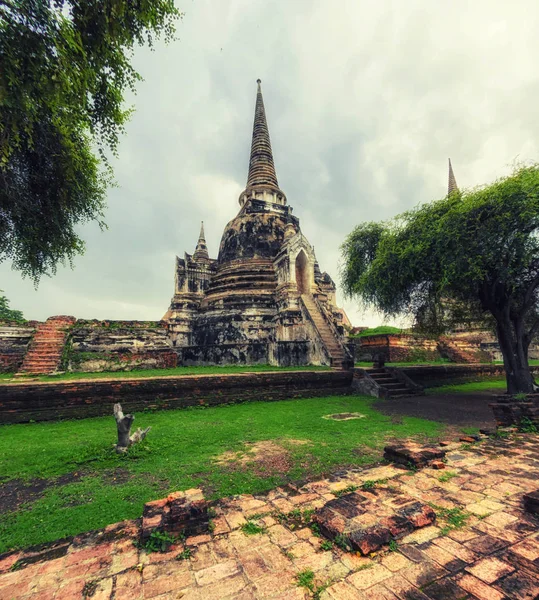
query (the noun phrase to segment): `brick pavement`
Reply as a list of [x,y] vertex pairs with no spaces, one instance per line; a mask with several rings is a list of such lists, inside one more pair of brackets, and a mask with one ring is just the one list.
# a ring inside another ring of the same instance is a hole
[[[539,487],[539,436],[529,434],[502,440],[490,440],[471,447],[454,444],[448,447],[446,470],[426,469],[413,473],[389,466],[338,473],[331,478],[297,487],[278,488],[263,496],[246,495],[223,500],[216,504],[212,534],[192,537],[162,553],[149,554],[133,545],[140,532],[140,520],[115,524],[102,531],[85,534],[49,547],[48,556],[30,551],[0,558],[0,599],[41,600],[87,598],[102,600],[182,599],[187,600],[297,600],[315,598],[322,600],[405,600],[498,600],[507,599],[530,600],[539,597],[539,519],[523,511],[522,495]],[[336,546],[324,551],[321,539],[305,523],[309,516],[304,510],[319,508],[347,488],[385,479],[373,488],[363,485],[362,492],[376,495],[382,486],[436,506],[438,521],[399,540],[398,544],[367,556],[343,551]],[[265,528],[265,532],[247,536],[241,529],[248,519]],[[464,514],[464,526],[453,529],[447,519]],[[297,575],[308,573],[308,588],[298,586]],[[186,556],[185,548],[190,549],[190,558],[177,559],[180,553]]]

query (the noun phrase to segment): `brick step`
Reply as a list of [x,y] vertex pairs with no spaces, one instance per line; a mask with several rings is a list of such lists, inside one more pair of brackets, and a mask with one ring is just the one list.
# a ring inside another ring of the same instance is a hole
[[306,295],[302,295],[302,300],[319,335],[325,348],[329,354],[332,368],[344,368],[346,361],[346,354],[336,338],[334,333],[321,312],[318,306],[311,296]]
[[407,386],[406,386],[401,383],[401,384],[386,388],[388,391],[397,393],[401,391],[406,392],[410,392],[410,391]]
[[56,356],[46,357],[39,357],[34,355],[34,356],[29,357],[25,364],[36,362],[42,363],[43,362],[57,362],[57,361],[60,357],[60,355]]
[[29,351],[30,350],[37,352],[41,352],[51,350],[55,350],[55,351],[60,349],[64,347],[64,343],[60,344],[37,343],[37,344],[32,343],[29,347]]
[[74,318],[51,318],[44,324],[38,327],[27,353],[20,368],[19,372],[29,375],[35,374],[36,375],[54,372],[58,369],[61,359],[69,327],[75,322]]
[[49,363],[56,363],[60,357],[41,358],[37,357],[31,357],[25,362],[25,366],[27,364],[31,364],[36,363],[34,364]]

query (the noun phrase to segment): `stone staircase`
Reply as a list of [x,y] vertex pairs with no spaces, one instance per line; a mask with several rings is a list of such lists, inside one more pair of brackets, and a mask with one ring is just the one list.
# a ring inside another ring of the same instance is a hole
[[346,369],[349,365],[349,361],[345,350],[322,314],[318,306],[311,295],[303,294],[301,298],[314,324],[331,359],[331,367],[338,369]]
[[479,362],[482,357],[480,349],[478,346],[473,344],[468,340],[452,339],[444,336],[439,339],[438,344],[438,348],[441,355],[447,357],[452,362],[461,364],[464,363],[474,363]]
[[365,371],[372,380],[381,388],[385,397],[396,398],[414,395],[418,395],[423,393],[418,386],[414,388],[411,382],[407,383],[405,379],[398,379],[390,370],[385,367],[380,368],[375,368],[365,369]]
[[75,323],[76,319],[70,316],[56,316],[48,318],[46,322],[38,325],[32,341],[22,363],[17,375],[40,374],[47,374],[55,372],[59,369],[62,355],[69,329]]

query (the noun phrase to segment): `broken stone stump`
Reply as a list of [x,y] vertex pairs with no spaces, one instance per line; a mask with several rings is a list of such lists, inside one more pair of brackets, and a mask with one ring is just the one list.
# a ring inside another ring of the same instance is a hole
[[182,534],[186,536],[197,535],[208,531],[209,523],[208,506],[201,489],[192,489],[173,493],[162,499],[146,503],[143,510],[142,529],[142,541],[147,540],[154,531],[165,531],[173,535],[178,535]]
[[406,496],[393,493],[387,490],[380,489],[373,493],[363,494],[354,492],[328,502],[314,513],[313,520],[319,527],[322,534],[330,540],[334,540],[341,546],[346,546],[365,555],[378,550],[393,539],[398,539],[421,527],[432,524],[436,518],[434,510],[427,505]]
[[524,507],[526,511],[532,514],[539,515],[539,490],[535,490],[535,491],[524,494],[523,499]]
[[409,467],[419,469],[428,466],[434,461],[441,461],[445,458],[446,450],[428,446],[421,446],[411,443],[397,445],[389,445],[384,448],[384,458],[389,461]]
[[445,463],[439,460],[435,460],[430,463],[430,467],[434,469],[439,470],[445,469]]

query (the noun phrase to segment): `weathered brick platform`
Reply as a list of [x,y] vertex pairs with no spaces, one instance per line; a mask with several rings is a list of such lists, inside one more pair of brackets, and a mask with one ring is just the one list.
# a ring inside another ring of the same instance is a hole
[[[415,474],[392,466],[346,472],[301,486],[287,486],[259,496],[245,495],[222,500],[213,508],[212,533],[192,536],[170,547],[169,552],[149,554],[133,544],[141,538],[141,520],[121,523],[48,546],[0,557],[0,599],[5,600],[64,600],[75,599],[110,600],[309,600],[317,596],[322,600],[532,600],[539,595],[539,519],[524,510],[523,495],[536,490],[539,464],[539,437],[529,434],[510,439],[492,440],[465,450],[459,442],[447,446],[447,470],[453,476],[441,479],[441,472],[427,467]],[[342,550],[335,544],[331,547],[308,526],[309,514],[336,500],[338,494],[354,485],[361,496],[376,491],[382,498],[385,485],[423,505],[433,505],[437,521],[403,536],[390,551],[386,546],[368,556]],[[310,571],[314,574],[311,590],[298,586],[298,575]],[[257,523],[262,532],[246,536],[245,523]],[[457,513],[464,517],[458,527],[449,518]],[[372,482],[387,481],[372,488]]]
[[96,416],[112,415],[114,403],[120,402],[125,411],[135,413],[148,408],[156,409],[179,408],[201,405],[215,405],[241,402],[253,400],[264,401],[351,393],[352,371],[311,371],[295,371],[183,376],[172,377],[89,380],[33,383],[13,383],[0,385],[0,424]]
[[392,540],[397,540],[417,529],[433,523],[437,516],[432,508],[412,498],[396,492],[389,487],[385,486],[378,490],[349,493],[329,502],[315,513],[314,522],[318,524],[322,533],[331,540],[337,539],[340,543],[365,555],[378,550]]

